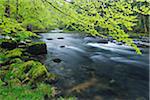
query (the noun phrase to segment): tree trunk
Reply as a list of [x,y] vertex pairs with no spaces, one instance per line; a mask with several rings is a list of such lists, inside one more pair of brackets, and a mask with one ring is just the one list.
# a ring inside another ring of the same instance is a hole
[[144,33],[147,33],[148,32],[146,24],[146,18],[147,17],[143,16],[143,23],[144,29]]
[[30,24],[28,25],[27,26],[27,31],[32,31],[32,25]]
[[11,1],[7,0],[7,2],[5,10],[5,15],[6,17],[10,17],[10,2]]
[[18,12],[19,8],[19,2],[20,1],[16,0],[16,19],[18,22],[19,18]]

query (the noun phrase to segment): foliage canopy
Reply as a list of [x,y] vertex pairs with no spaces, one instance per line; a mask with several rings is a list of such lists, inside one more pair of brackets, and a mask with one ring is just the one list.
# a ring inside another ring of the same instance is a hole
[[[1,0],[0,3],[1,8],[0,9],[0,25],[1,33],[7,35],[20,32],[20,34],[24,35],[23,32],[27,30],[28,27],[41,30],[44,29],[53,29],[58,27],[62,27],[68,29],[71,27],[74,30],[80,31],[91,34],[91,35],[95,36],[99,36],[106,37],[110,36],[117,40],[117,41],[121,41],[134,48],[139,55],[141,53],[138,47],[137,47],[129,36],[126,32],[130,31],[134,30],[133,29],[136,25],[138,21],[138,15],[150,16],[150,8],[149,6],[150,0],[73,0],[69,2],[70,1],[60,0]],[[19,31],[24,31],[22,32]]]

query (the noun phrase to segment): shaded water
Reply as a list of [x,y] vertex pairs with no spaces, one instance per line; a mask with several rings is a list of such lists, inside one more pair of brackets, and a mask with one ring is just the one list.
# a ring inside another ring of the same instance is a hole
[[[133,49],[127,46],[119,45],[110,42],[107,44],[98,43],[94,40],[90,39],[90,41],[83,36],[81,36],[78,34],[56,33],[46,33],[42,34],[42,41],[46,42],[47,46],[48,52],[45,59],[43,59],[43,63],[47,66],[49,71],[57,74],[61,77],[56,84],[58,88],[62,91],[64,95],[74,95],[80,100],[137,100],[148,100],[149,89],[148,84],[149,86],[149,57],[148,48],[141,49],[143,53],[142,55],[137,55]],[[53,59],[55,59],[58,58],[63,61],[59,63],[54,62]]]

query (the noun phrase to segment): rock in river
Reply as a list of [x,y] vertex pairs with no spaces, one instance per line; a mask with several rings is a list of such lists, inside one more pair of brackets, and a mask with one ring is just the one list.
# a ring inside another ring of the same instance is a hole
[[59,37],[56,39],[64,39],[64,37]]
[[60,46],[60,48],[65,48],[65,45],[61,45],[63,46]]
[[47,38],[47,40],[53,40],[53,38]]
[[45,42],[35,42],[37,43],[32,43],[28,45],[27,49],[27,53],[28,52],[31,54],[36,55],[43,54],[47,54],[47,47]]
[[108,43],[108,39],[103,38],[99,37],[85,37],[84,40],[86,43],[92,42],[93,44],[93,42],[96,43],[94,42],[101,43]]
[[52,60],[54,61],[52,62],[59,63],[62,61],[62,60],[58,58],[56,58]]

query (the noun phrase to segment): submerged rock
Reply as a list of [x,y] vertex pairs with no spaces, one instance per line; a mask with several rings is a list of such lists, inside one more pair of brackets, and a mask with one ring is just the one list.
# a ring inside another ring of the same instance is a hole
[[62,61],[62,60],[58,58],[56,58],[52,60],[54,61],[52,62],[59,63]]
[[47,47],[45,42],[35,42],[37,43],[32,43],[28,45],[27,49],[27,53],[28,52],[31,54],[36,55],[43,54],[47,54]]

